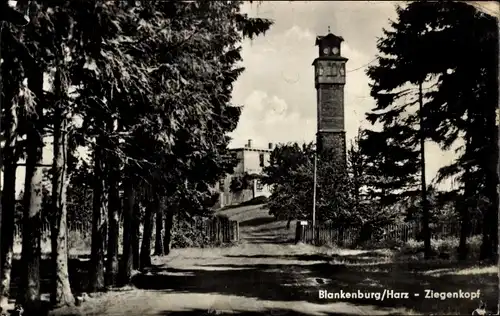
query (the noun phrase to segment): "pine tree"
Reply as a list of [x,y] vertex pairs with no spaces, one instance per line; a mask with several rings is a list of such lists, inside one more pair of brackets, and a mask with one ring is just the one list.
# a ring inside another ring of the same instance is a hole
[[[431,91],[424,91],[425,106],[418,114],[425,124],[424,136],[435,141],[445,149],[449,149],[460,138],[465,138],[465,145],[459,148],[460,156],[454,164],[441,169],[439,179],[454,177],[467,187],[464,194],[470,195],[463,198],[477,200],[482,196],[488,201],[483,208],[483,244],[481,253],[483,258],[491,258],[496,250],[496,220],[498,203],[496,190],[497,180],[496,169],[497,151],[497,132],[494,118],[498,95],[496,70],[498,51],[498,41],[497,24],[495,18],[478,11],[471,5],[459,2],[413,2],[405,7],[398,9],[398,21],[392,23],[393,31],[386,32],[379,46],[380,51],[385,54],[392,51],[397,58],[392,61],[385,60],[379,64],[386,70],[371,74],[391,82],[397,82],[400,73],[416,82],[420,74],[427,74],[436,85]],[[466,223],[467,214],[463,214],[462,222]]]
[[[480,94],[473,96],[478,86],[479,74],[484,78],[489,78],[483,63],[494,61],[496,43],[493,39],[487,46],[487,40],[492,32],[488,32],[488,19],[480,14],[471,6],[464,3],[448,2],[412,2],[406,6],[397,8],[398,17],[397,21],[391,21],[391,30],[384,30],[384,36],[379,40],[378,47],[380,53],[378,65],[369,67],[368,74],[373,81],[372,94],[377,99],[377,111],[385,111],[371,115],[374,120],[383,122],[385,131],[395,119],[399,125],[404,125],[408,128],[419,124],[419,128],[409,132],[403,138],[420,151],[421,190],[423,207],[423,221],[427,258],[430,250],[430,238],[428,226],[429,216],[429,207],[426,196],[425,163],[423,152],[425,141],[431,139],[446,147],[450,146],[464,129],[463,118],[472,103],[466,101],[466,95],[473,99],[479,100]],[[474,116],[472,121],[482,125],[481,130],[487,131],[484,126],[488,126],[489,132],[480,134],[496,135],[492,128],[492,113],[485,115],[484,107],[474,106],[468,114]],[[474,160],[479,161],[478,157],[493,157],[492,145],[485,145],[484,141],[493,144],[489,137],[483,137],[478,143],[476,148],[483,148],[486,152],[481,156],[476,156]],[[489,180],[487,196],[493,197],[492,189],[494,183],[491,163],[484,162],[482,170],[491,170],[484,175]],[[484,245],[491,240],[493,229],[486,227]],[[405,104],[415,104],[419,104],[419,110],[409,111]],[[435,83],[433,89],[423,87],[427,80]],[[492,211],[488,211],[484,214],[488,221],[493,220]],[[413,100],[408,101],[408,97],[413,91],[418,90]],[[479,89],[496,91],[479,83]],[[486,98],[490,98],[496,93],[485,93]],[[467,62],[473,56],[477,63]],[[404,96],[407,101],[397,101]],[[464,80],[457,83],[460,75]],[[494,29],[491,23],[490,30]],[[476,36],[483,33],[487,35]]]

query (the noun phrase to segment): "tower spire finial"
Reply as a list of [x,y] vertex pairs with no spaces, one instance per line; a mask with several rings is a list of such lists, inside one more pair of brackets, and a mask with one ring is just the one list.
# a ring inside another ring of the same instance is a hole
[[330,26],[328,26],[328,33],[330,33]]

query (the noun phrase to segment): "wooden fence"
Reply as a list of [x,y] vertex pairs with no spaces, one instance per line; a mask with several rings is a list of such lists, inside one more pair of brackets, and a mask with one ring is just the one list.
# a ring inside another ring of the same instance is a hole
[[[91,224],[89,223],[80,223],[72,224],[68,223],[68,232],[77,232],[84,236],[88,235],[89,237],[91,233]],[[42,222],[42,238],[50,238],[51,228],[50,230],[50,225],[48,222],[44,222],[43,224]],[[14,227],[14,233],[15,239],[21,239],[22,237],[22,231],[21,227],[22,227],[21,223],[16,223]]]
[[205,234],[208,238],[210,242],[222,243],[226,243],[235,242],[239,241],[239,224],[237,221],[231,220],[225,217],[214,217],[214,218],[206,220],[203,225]]
[[[301,226],[299,221],[297,224],[295,242],[313,243],[315,239],[317,244],[331,244],[344,247],[352,247],[357,245],[361,239],[361,229],[355,227],[341,228],[337,227],[332,224],[323,224],[317,225],[314,231],[312,225]],[[393,224],[382,227],[382,234],[377,234],[365,241],[384,241],[407,242],[412,239],[417,240],[422,230],[421,222],[411,222],[409,223]],[[434,239],[447,238],[458,238],[460,234],[460,224],[456,222],[451,223],[430,224],[431,236]],[[468,237],[472,237],[481,233],[480,225],[474,221],[470,222]],[[313,230],[316,237],[317,238],[313,238]]]
[[[237,242],[239,239],[239,224],[237,221],[231,220],[225,217],[218,216],[211,218],[203,218],[199,227],[200,230],[207,236],[209,241],[213,243],[226,243]],[[91,224],[89,223],[68,224],[68,234],[78,233],[83,238],[91,238]],[[42,223],[42,239],[46,240],[50,238],[50,223]],[[15,228],[15,240],[21,240],[22,236],[21,226],[20,223],[16,223]],[[120,227],[120,236],[122,236],[122,227]],[[142,239],[142,226],[141,229],[141,234],[140,238]],[[153,234],[156,232],[153,226]]]

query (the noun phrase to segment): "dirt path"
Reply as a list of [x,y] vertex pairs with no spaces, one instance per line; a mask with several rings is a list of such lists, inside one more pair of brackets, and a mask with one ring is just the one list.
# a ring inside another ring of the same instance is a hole
[[328,286],[317,274],[336,273],[335,267],[330,265],[324,250],[305,245],[295,245],[289,242],[294,228],[287,230],[284,222],[273,222],[264,210],[254,207],[242,211],[237,209],[228,211],[228,215],[241,221],[240,232],[241,243],[236,247],[213,249],[175,249],[168,257],[154,258],[154,268],[146,274],[137,275],[133,281],[136,288],[120,292],[112,292],[83,304],[74,314],[85,315],[119,315],[123,314],[144,315],[167,315],[186,314],[221,313],[288,315],[337,315],[384,314],[395,313],[395,310],[384,310],[379,307],[342,302],[334,300],[321,300],[318,296],[318,290],[328,290]]

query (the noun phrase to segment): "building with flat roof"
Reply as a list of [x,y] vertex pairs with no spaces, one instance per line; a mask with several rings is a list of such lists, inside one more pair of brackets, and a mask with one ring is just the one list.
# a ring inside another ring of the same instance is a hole
[[[265,196],[267,197],[271,195],[271,190],[269,186],[262,184],[259,178],[262,174],[263,168],[269,165],[270,157],[274,145],[270,142],[267,148],[258,148],[253,146],[251,138],[243,148],[230,149],[231,152],[235,154],[238,159],[238,163],[234,169],[234,172],[221,179],[217,185],[217,189],[220,194],[220,203],[219,207],[238,204],[260,196]],[[231,190],[231,183],[237,179],[243,179],[245,176],[251,180],[248,186],[239,190]]]

